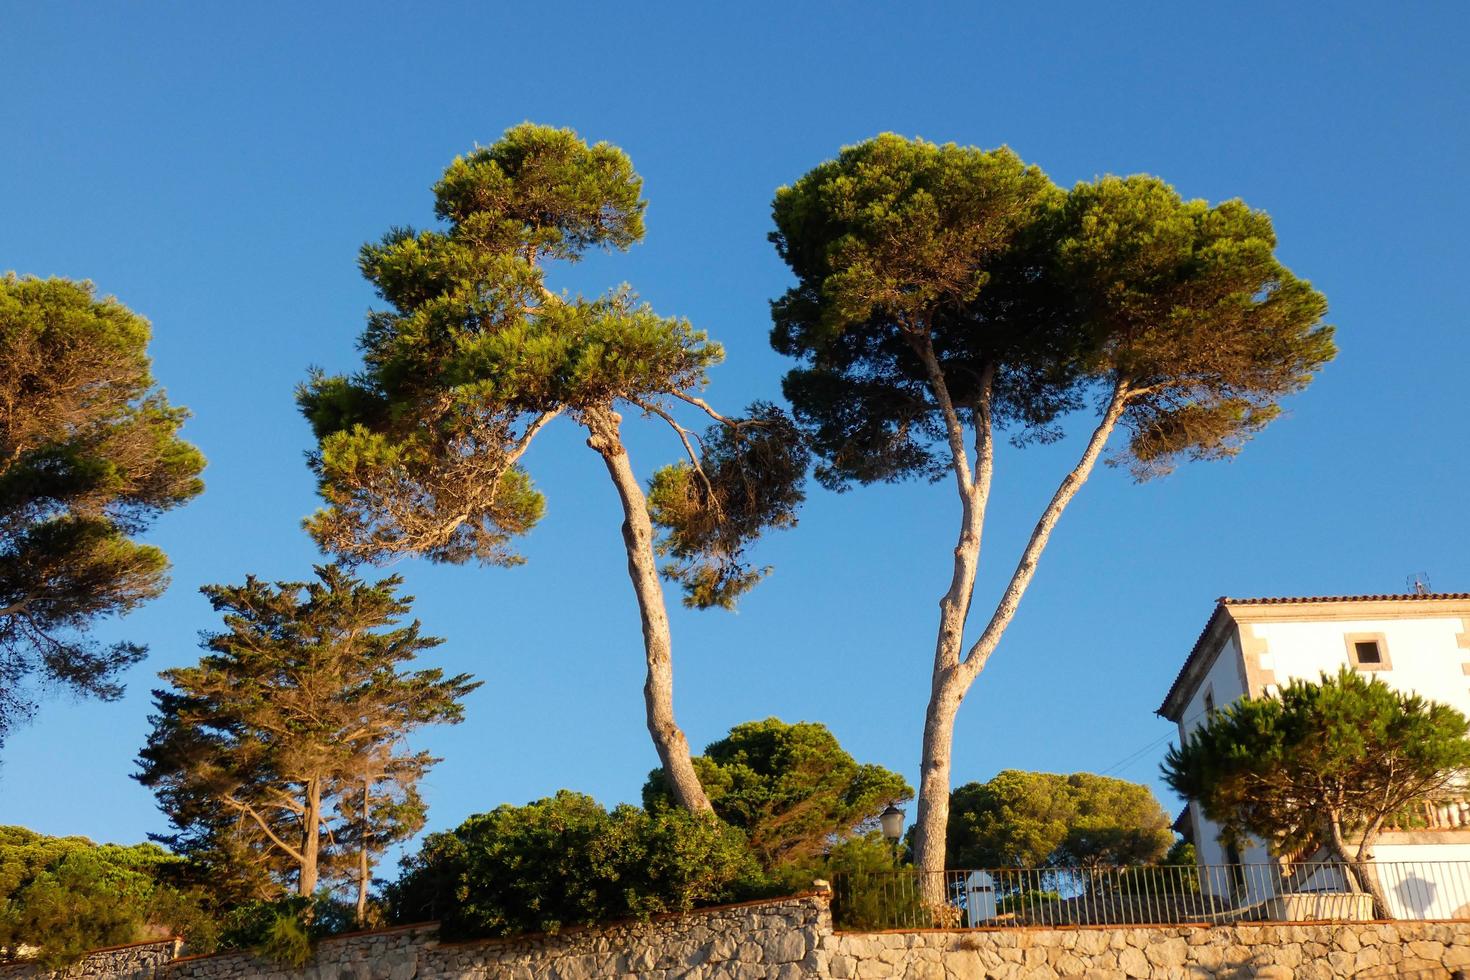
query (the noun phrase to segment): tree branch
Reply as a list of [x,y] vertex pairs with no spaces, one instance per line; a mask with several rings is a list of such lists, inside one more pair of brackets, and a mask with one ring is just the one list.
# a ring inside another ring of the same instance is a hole
[[699,458],[690,440],[688,431],[664,410],[656,405],[631,396],[626,396],[626,400],[647,412],[663,419],[678,435],[690,460],[691,465],[702,481],[707,492],[713,497],[713,486],[702,468]]
[[966,683],[970,682],[983,668],[1013,617],[1035,573],[1039,559],[1060,516],[1089,476],[1128,403],[1130,393],[1126,379],[1119,379],[1103,414],[1076,466],[1064,477],[1050,502],[1038,520],[1010,581],[985,630],[968,652],[961,665]]
[[251,806],[229,796],[223,796],[222,800],[225,804],[250,817],[275,845],[284,851],[293,860],[299,863],[304,860],[302,853],[283,841],[269,826]]
[[974,481],[965,447],[965,432],[950,394],[942,368],[934,352],[930,336],[926,330],[913,330],[905,328],[905,332],[910,339],[910,343],[924,365],[933,392],[943,415],[958,490],[962,497],[968,498]]
[[668,393],[689,404],[699,408],[715,420],[732,428],[739,428],[742,423],[727,417],[717,411],[703,399],[676,389],[672,389]]

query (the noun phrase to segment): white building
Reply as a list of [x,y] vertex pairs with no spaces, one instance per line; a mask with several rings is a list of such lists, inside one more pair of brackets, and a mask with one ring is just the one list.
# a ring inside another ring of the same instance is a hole
[[[1289,679],[1317,680],[1324,671],[1332,675],[1344,666],[1371,673],[1391,686],[1442,702],[1470,716],[1470,594],[1402,594],[1348,597],[1221,599],[1157,712],[1178,725],[1181,740],[1207,719],[1212,711],[1240,697],[1265,695]],[[1470,862],[1470,805],[1447,804],[1425,808],[1424,829],[1383,833],[1373,852],[1394,913],[1403,918],[1443,918],[1470,915],[1470,863],[1462,871],[1415,867],[1416,862]],[[1262,846],[1228,854],[1218,840],[1219,829],[1191,803],[1183,832],[1194,842],[1200,865],[1269,864],[1271,859]]]

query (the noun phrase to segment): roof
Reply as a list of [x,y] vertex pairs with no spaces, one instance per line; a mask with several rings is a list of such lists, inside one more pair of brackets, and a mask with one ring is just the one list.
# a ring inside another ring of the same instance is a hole
[[1229,607],[1270,605],[1274,606],[1341,603],[1384,602],[1461,601],[1470,600],[1470,593],[1398,593],[1386,594],[1343,596],[1270,597],[1248,598],[1221,597],[1217,599],[1215,608],[1180,669],[1156,714],[1177,722],[1178,711],[1170,712],[1171,704],[1200,666],[1208,646],[1207,640],[1223,618],[1230,618]]
[[1276,597],[1252,598],[1240,598],[1220,597],[1217,602],[1223,605],[1277,605],[1379,601],[1470,600],[1470,593],[1398,593],[1394,594],[1360,595],[1356,596]]

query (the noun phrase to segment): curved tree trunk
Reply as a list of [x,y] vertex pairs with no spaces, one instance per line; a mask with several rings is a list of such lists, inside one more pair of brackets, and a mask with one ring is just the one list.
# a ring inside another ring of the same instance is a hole
[[1328,840],[1327,847],[1349,871],[1349,887],[1356,892],[1365,892],[1370,895],[1374,906],[1374,918],[1386,920],[1394,918],[1371,858],[1371,851],[1367,839],[1363,841],[1351,852],[1337,818],[1330,818],[1327,822]]
[[584,413],[584,422],[590,434],[586,444],[600,454],[620,497],[624,514],[622,530],[630,577],[639,606],[643,631],[647,676],[644,688],[647,724],[675,801],[688,810],[698,813],[712,812],[712,807],[693,768],[688,741],[676,722],[673,709],[673,679],[670,632],[664,596],[653,549],[653,531],[641,485],[633,471],[620,436],[620,416],[608,406]]

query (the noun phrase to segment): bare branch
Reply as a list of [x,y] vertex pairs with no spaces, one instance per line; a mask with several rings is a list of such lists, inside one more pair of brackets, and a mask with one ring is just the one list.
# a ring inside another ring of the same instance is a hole
[[946,379],[933,348],[931,337],[927,330],[906,330],[910,343],[924,365],[931,387],[944,419],[948,444],[951,452],[951,465],[956,477],[957,489],[962,497],[969,498],[974,480],[965,446],[965,430],[951,397]]
[[1035,573],[1039,559],[1060,516],[1089,476],[1129,401],[1130,393],[1126,380],[1120,378],[1102,416],[1076,466],[1064,478],[1037,522],[1010,581],[985,630],[968,652],[962,664],[965,682],[969,683],[983,668],[1013,617]]
[[245,815],[250,817],[275,845],[288,854],[294,861],[303,862],[304,858],[301,851],[284,842],[270,827],[266,821],[249,805],[230,796],[222,796],[221,801]]
[[745,423],[730,418],[718,412],[702,398],[675,389],[668,391],[671,395],[689,404],[699,408],[716,421],[734,428],[738,428]]
[[690,433],[663,409],[652,403],[646,402],[636,397],[628,396],[627,400],[647,412],[661,418],[676,432],[684,447],[692,467],[703,483],[707,492],[713,497],[714,492],[713,487],[702,467],[698,456],[689,438]]

